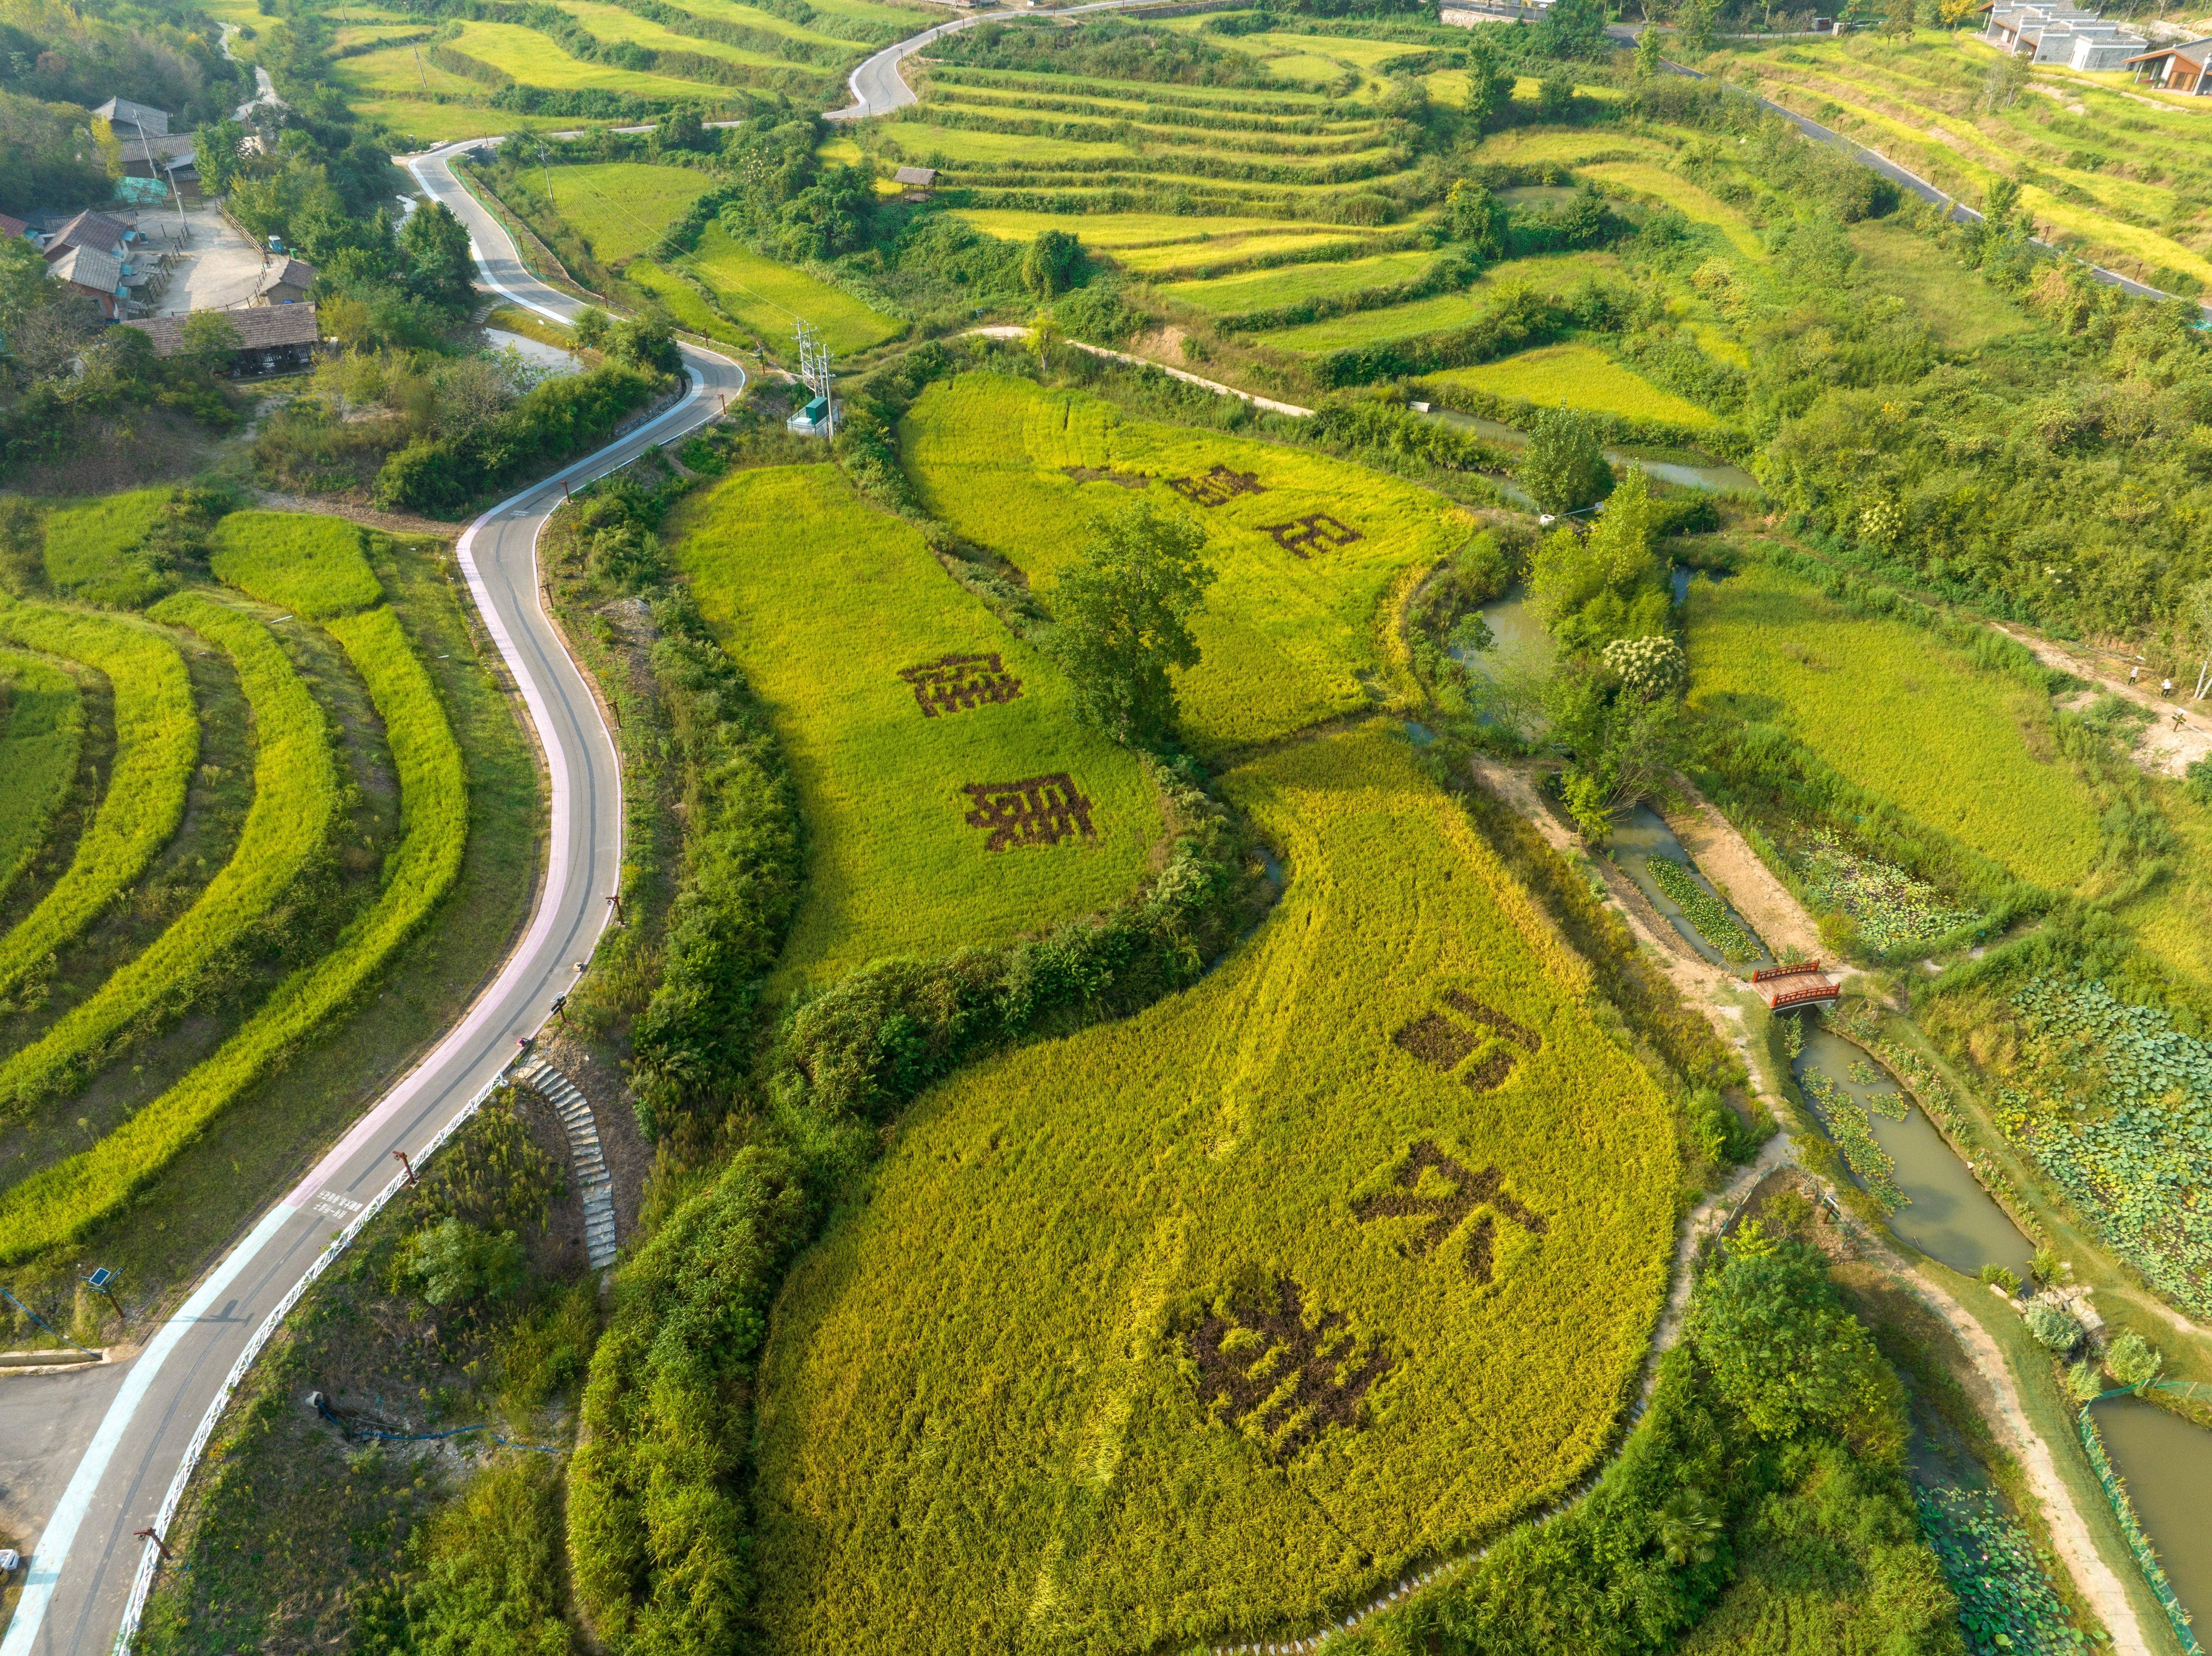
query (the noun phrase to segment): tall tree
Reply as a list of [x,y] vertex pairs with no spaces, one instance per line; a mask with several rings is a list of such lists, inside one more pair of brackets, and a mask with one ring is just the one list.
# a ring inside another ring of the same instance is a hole
[[1079,717],[1127,743],[1154,746],[1171,736],[1178,707],[1169,670],[1193,668],[1201,657],[1188,627],[1216,573],[1200,559],[1206,542],[1202,527],[1186,515],[1159,513],[1139,499],[1089,521],[1084,561],[1062,577],[1051,600],[1058,620],[1052,644],[1076,688]]
[[1502,124],[1510,109],[1516,77],[1483,29],[1477,27],[1467,49],[1467,85],[1462,108],[1469,125],[1478,133]]
[[457,216],[441,203],[433,202],[411,214],[399,234],[399,244],[410,266],[408,286],[417,296],[458,308],[471,302],[473,270],[468,233]]
[[1578,511],[1601,498],[1611,479],[1595,429],[1582,414],[1563,407],[1541,412],[1532,424],[1529,441],[1515,471],[1520,483],[1544,513],[1557,515]]

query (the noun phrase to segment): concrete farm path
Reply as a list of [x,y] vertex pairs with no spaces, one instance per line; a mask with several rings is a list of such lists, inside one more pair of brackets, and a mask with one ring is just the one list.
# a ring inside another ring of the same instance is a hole
[[[292,1190],[273,1203],[173,1309],[138,1332],[142,1344],[123,1362],[65,1374],[0,1382],[0,1427],[10,1444],[39,1444],[36,1465],[1,1463],[27,1509],[9,1520],[33,1536],[21,1597],[0,1641],[0,1656],[100,1656],[127,1646],[160,1558],[135,1533],[172,1522],[188,1477],[235,1386],[286,1311],[335,1254],[333,1230],[356,1228],[397,1188],[395,1153],[422,1156],[468,1115],[543,1022],[597,944],[620,867],[623,803],[617,752],[590,686],[567,652],[538,591],[537,537],[568,492],[709,421],[745,384],[742,368],[720,354],[684,347],[687,389],[671,407],[486,512],[462,532],[455,552],[477,613],[520,695],[544,761],[550,804],[546,860],[526,931],[493,980],[424,1058],[386,1091]],[[556,321],[573,318],[582,304],[532,279],[508,236],[451,173],[449,146],[410,161],[424,190],[454,210],[470,233],[480,284]]]
[[2130,756],[2146,772],[2179,779],[2191,762],[2212,756],[2212,718],[2200,704],[2160,695],[2156,683],[2130,683],[2118,666],[2112,665],[2098,652],[2072,650],[2028,628],[1992,621],[1990,627],[2028,648],[2042,664],[2084,679],[2150,712],[2154,716],[2133,747]]
[[[2151,1647],[2125,1586],[2100,1550],[2054,1459],[2051,1447],[2032,1428],[2015,1380],[2001,1350],[1984,1325],[1931,1274],[1900,1253],[1888,1239],[1847,1220],[1868,1247],[1869,1259],[1882,1265],[1950,1330],[1970,1356],[1992,1396],[1984,1414],[1997,1440],[2017,1461],[2046,1519],[2054,1546],[2083,1598],[2112,1635],[2117,1656],[2150,1656]],[[1639,894],[1607,858],[1587,858],[1606,884],[1610,904],[1680,991],[1741,1054],[1770,1108],[1778,1101],[1747,1037],[1747,986],[1691,952],[1648,914]],[[1694,812],[1670,812],[1666,818],[1701,864],[1710,856],[1723,877],[1715,880],[1755,926],[1771,923],[1783,942],[1796,935],[1818,936],[1811,917],[1765,865],[1736,829],[1709,804],[1698,798]],[[1585,854],[1582,842],[1543,804],[1524,769],[1477,757],[1473,767],[1479,780],[1532,823],[1553,849],[1571,862]],[[1688,1291],[1686,1261],[1711,1223],[1715,1201],[1706,1202],[1686,1229],[1673,1295],[1654,1339],[1655,1353],[1674,1344]],[[1777,1168],[1796,1163],[1794,1144],[1785,1129],[1767,1143],[1759,1161],[1737,1176],[1724,1198]]]

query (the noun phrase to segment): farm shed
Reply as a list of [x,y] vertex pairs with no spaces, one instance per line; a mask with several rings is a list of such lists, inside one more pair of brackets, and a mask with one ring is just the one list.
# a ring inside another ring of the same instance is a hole
[[[310,367],[321,343],[315,306],[308,303],[227,310],[218,312],[234,326],[241,342],[226,371],[237,378]],[[157,356],[171,357],[185,349],[184,330],[186,316],[166,316],[130,321],[124,325],[144,331],[153,341]]]

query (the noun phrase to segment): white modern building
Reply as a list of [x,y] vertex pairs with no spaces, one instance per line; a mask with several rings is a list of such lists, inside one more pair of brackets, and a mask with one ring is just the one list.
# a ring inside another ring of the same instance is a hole
[[1994,0],[1982,9],[1988,14],[1983,39],[2003,50],[2039,64],[2062,64],[2080,71],[2116,70],[2149,45],[2143,37],[2078,7],[2063,4],[2013,4]]

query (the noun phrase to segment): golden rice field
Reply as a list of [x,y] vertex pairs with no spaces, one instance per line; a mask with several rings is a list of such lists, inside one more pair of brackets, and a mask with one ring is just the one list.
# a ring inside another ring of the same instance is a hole
[[1723,583],[1691,585],[1687,634],[1692,705],[1733,705],[1747,717],[1783,725],[1839,773],[2033,883],[2058,891],[2072,889],[2088,873],[2099,849],[2099,811],[2086,786],[2044,737],[2036,752],[2028,741],[2048,724],[2048,698],[2014,682],[1977,668],[1923,629],[1899,622],[1850,615],[1811,589],[1756,563]]
[[[963,1072],[910,1107],[892,1148],[783,1292],[761,1371],[757,1483],[763,1624],[777,1656],[1175,1649],[1304,1633],[1419,1562],[1462,1552],[1573,1483],[1601,1453],[1666,1291],[1676,1153],[1669,1109],[1650,1077],[1589,1014],[1588,978],[1453,804],[1421,777],[1396,726],[1378,723],[1279,751],[1223,779],[1223,790],[1284,852],[1290,880],[1279,908],[1214,974],[1133,1019],[1030,1046]],[[1285,1400],[1279,1382],[1303,1370],[1319,1382],[1310,1406]],[[1273,1347],[1268,1378],[1240,1391],[1231,1379]]]
[[[1130,752],[1074,723],[1072,691],[1057,669],[1002,624],[942,568],[913,526],[865,504],[833,464],[743,470],[684,507],[665,531],[707,619],[765,702],[793,773],[809,836],[808,890],[782,961],[785,981],[826,980],[880,956],[935,955],[1032,931],[1111,905],[1137,886],[1164,824],[1157,794]],[[1088,803],[1087,833],[1070,817],[1059,841],[989,847],[996,831],[969,820],[983,805],[965,789],[1065,775]],[[954,676],[988,686],[982,699],[926,713],[931,663],[967,658]],[[1010,680],[1018,693],[995,701]]]
[[1564,405],[1595,413],[1687,426],[1717,427],[1723,422],[1710,411],[1658,387],[1590,344],[1571,343],[1539,348],[1492,362],[1444,371],[1428,377],[1426,384],[1463,386],[1488,395],[1545,408]]
[[[1077,391],[1046,392],[1026,379],[979,373],[931,386],[901,425],[901,453],[929,509],[965,535],[1006,557],[1039,585],[1048,604],[1052,578],[1077,555],[1085,519],[1128,497],[1123,483],[1073,476],[1069,469],[1115,471],[1161,509],[1187,511],[1207,530],[1209,559],[1218,577],[1194,628],[1204,659],[1178,680],[1185,736],[1198,751],[1214,754],[1366,707],[1395,693],[1396,668],[1384,645],[1389,595],[1401,579],[1434,563],[1473,533],[1473,521],[1447,501],[1398,480],[1298,449],[1123,418],[1111,404]],[[1194,502],[1169,484],[1174,478],[1200,498]]]

